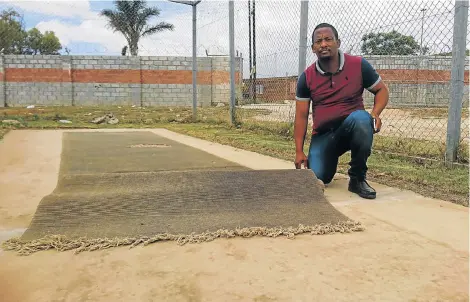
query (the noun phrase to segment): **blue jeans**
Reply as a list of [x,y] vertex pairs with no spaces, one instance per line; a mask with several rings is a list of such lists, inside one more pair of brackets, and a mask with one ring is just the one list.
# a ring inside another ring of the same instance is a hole
[[318,178],[326,184],[331,182],[337,170],[338,160],[341,155],[348,151],[351,151],[350,169],[348,171],[349,177],[364,180],[367,172],[367,160],[370,155],[373,141],[373,120],[370,114],[364,110],[358,110],[353,112],[337,127],[328,131],[313,135],[309,149],[308,160],[309,166]]

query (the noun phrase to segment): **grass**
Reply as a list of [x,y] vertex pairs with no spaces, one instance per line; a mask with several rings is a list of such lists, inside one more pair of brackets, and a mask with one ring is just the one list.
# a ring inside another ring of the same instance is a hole
[[[391,137],[378,135],[374,137],[374,149],[390,153],[402,154],[403,155],[415,157],[420,157],[439,160],[443,161],[446,148],[445,143],[441,142],[433,141],[422,139],[414,139],[403,137]],[[469,164],[469,146],[463,142],[459,145],[459,149],[457,158],[457,162],[465,164]]]
[[[154,128],[159,127],[207,140],[240,148],[283,159],[293,161],[295,155],[292,125],[285,123],[257,122],[250,120],[251,116],[267,113],[261,110],[237,110],[238,115],[243,117],[242,122],[235,126],[230,126],[228,108],[222,107],[198,108],[197,122],[192,122],[192,112],[190,108],[165,108],[159,107],[143,108],[121,107],[113,106],[111,107],[44,107],[31,109],[19,108],[8,108],[0,109],[0,119],[16,119],[22,123],[17,126],[7,126],[0,124],[0,137],[10,128],[52,129],[59,128]],[[411,190],[426,196],[442,199],[468,206],[469,192],[468,186],[469,178],[468,166],[456,166],[449,169],[439,162],[400,156],[378,151],[383,150],[389,152],[419,154],[425,157],[438,158],[442,152],[439,145],[435,144],[434,149],[426,152],[419,148],[419,142],[409,139],[398,139],[376,136],[374,150],[368,162],[369,169],[368,178],[376,182]],[[96,125],[90,122],[94,118],[109,112],[113,112],[119,120],[118,125]],[[347,173],[350,154],[345,154],[340,158],[338,172]],[[468,147],[465,154],[460,161],[468,163]],[[63,119],[70,120],[72,124],[64,124],[58,121]]]
[[[407,111],[409,112],[411,116],[431,118],[442,118],[444,119],[448,117],[448,108],[412,108]],[[468,108],[462,108],[462,114],[461,118],[468,118],[469,114],[469,112]]]

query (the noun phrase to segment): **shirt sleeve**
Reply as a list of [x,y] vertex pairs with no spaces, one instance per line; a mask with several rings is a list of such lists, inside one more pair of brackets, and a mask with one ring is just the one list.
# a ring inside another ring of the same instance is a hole
[[303,72],[298,79],[297,83],[296,94],[296,100],[301,101],[310,101],[311,94],[306,81],[306,77],[305,72]]
[[364,58],[362,58],[361,66],[363,83],[363,87],[368,90],[372,89],[380,82],[381,78],[379,74],[377,72],[368,61]]

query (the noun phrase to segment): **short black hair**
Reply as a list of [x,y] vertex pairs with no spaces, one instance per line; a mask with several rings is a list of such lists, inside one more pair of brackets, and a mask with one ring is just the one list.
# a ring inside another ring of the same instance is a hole
[[326,23],[321,23],[317,25],[313,31],[312,36],[312,43],[314,43],[314,34],[317,29],[324,28],[331,28],[333,32],[336,39],[337,41],[339,38],[338,33],[336,29],[333,25]]

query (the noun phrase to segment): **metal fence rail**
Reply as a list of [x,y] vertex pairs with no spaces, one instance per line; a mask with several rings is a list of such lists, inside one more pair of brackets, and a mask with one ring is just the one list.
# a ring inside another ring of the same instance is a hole
[[[262,114],[241,116],[242,121],[253,120],[260,122],[293,122],[295,113],[295,88],[298,74],[315,61],[315,56],[310,48],[312,30],[319,23],[328,22],[338,29],[342,50],[350,54],[363,56],[374,66],[390,89],[390,102],[382,117],[384,130],[377,136],[375,147],[380,150],[409,155],[436,158],[449,161],[461,160],[468,161],[469,124],[468,111],[469,87],[468,83],[469,55],[465,47],[468,43],[468,1],[441,0],[417,2],[398,1],[378,3],[367,2],[289,1],[272,3],[257,0],[245,2],[235,1],[235,47],[243,53],[244,78],[242,95],[238,95],[238,107],[246,109],[266,109]],[[373,105],[373,95],[366,90],[363,96],[366,107],[370,110]]]
[[[229,115],[240,122],[293,127],[297,76],[316,59],[310,47],[312,30],[319,23],[328,22],[338,29],[342,50],[350,54],[363,56],[374,66],[390,89],[390,101],[382,116],[383,129],[375,138],[375,148],[383,151],[450,161],[468,161],[469,125],[468,111],[469,99],[469,50],[468,1],[452,0],[361,2],[341,1],[301,0],[192,1],[172,0],[159,2],[147,1],[108,2],[93,10],[88,2],[46,2],[38,6],[32,2],[11,2],[0,4],[0,49],[4,55],[19,54],[29,56],[37,54],[134,57],[153,56],[167,56],[154,62],[165,66],[154,66],[143,59],[127,62],[116,60],[119,64],[147,70],[193,70],[192,79],[197,82],[199,74],[215,67],[219,73],[231,71],[229,84],[220,82],[216,89],[226,104],[233,103]],[[180,97],[164,96],[172,102],[178,102],[184,98],[197,100],[197,107],[207,104],[204,98],[215,92],[198,82],[195,90],[187,81],[174,87],[161,87],[154,83],[145,83],[145,88],[163,92],[184,91]],[[119,17],[114,24],[104,12],[105,8],[118,9],[128,22],[143,19],[148,20],[147,25],[157,24],[152,33],[139,35],[121,34],[130,28],[151,29],[151,27],[130,26],[119,29]],[[48,19],[38,23],[40,32],[26,29],[23,15],[35,13],[56,14],[57,19]],[[0,57],[0,74],[6,75],[2,67],[14,65],[19,68],[24,64]],[[145,13],[156,12],[140,9],[144,6],[161,8],[160,14],[152,14],[158,19],[144,19]],[[84,58],[75,68],[98,69],[91,60]],[[217,66],[206,66],[202,58],[228,59]],[[373,95],[366,90],[363,96],[366,107],[369,111],[373,104]],[[66,69],[68,64],[54,61],[51,65]],[[128,88],[116,85],[117,93],[125,94]],[[46,30],[52,30],[60,39],[45,35]],[[5,83],[0,79],[0,88],[9,93]],[[194,9],[181,3],[198,3]],[[60,22],[61,18],[70,18],[75,22]],[[197,56],[197,64],[186,59]],[[39,91],[38,85],[33,85],[32,92]],[[59,52],[57,47],[59,42],[64,44]],[[187,57],[179,64],[177,57]],[[224,65],[230,58],[234,58],[231,64]],[[88,44],[78,43],[80,39],[88,41]],[[16,11],[8,11],[10,3]],[[235,73],[231,67],[242,69]],[[109,63],[97,64],[105,68]],[[138,14],[140,18],[128,18]],[[75,18],[81,18],[80,24]],[[140,37],[136,42],[134,36]]]

